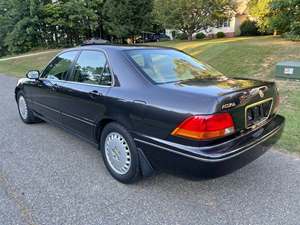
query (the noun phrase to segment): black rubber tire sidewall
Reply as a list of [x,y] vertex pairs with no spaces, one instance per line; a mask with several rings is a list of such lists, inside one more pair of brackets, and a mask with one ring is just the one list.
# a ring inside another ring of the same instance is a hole
[[[108,124],[104,127],[104,128],[101,135],[100,146],[100,147],[105,165],[108,170],[113,177],[117,180],[123,183],[132,183],[137,181],[140,177],[140,169],[138,152],[133,139],[129,133],[124,127],[117,123],[113,122]],[[131,156],[131,165],[129,170],[126,174],[122,175],[119,174],[114,171],[110,166],[107,160],[104,148],[105,142],[107,135],[112,132],[117,132],[121,134],[125,139],[129,147],[130,152]]]

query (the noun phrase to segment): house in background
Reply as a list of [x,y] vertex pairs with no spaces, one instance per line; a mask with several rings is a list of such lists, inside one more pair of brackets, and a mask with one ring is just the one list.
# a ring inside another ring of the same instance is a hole
[[[232,0],[234,1],[236,5],[236,9],[234,13],[233,14],[232,18],[229,19],[224,21],[220,21],[220,22],[217,27],[214,27],[210,28],[206,31],[199,31],[202,32],[207,35],[206,36],[210,37],[214,37],[218,32],[222,32],[224,33],[226,37],[230,37],[239,36],[241,32],[240,29],[241,24],[246,20],[249,16],[247,9],[247,5],[249,1],[250,0]],[[173,39],[175,38],[174,35],[176,32],[175,30],[167,29],[166,31],[166,35]],[[195,33],[194,36],[196,35]]]

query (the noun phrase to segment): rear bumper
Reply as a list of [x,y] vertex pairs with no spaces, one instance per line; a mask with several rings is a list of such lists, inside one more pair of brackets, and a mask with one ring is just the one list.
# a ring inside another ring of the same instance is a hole
[[278,141],[283,131],[285,120],[282,116],[278,115],[266,124],[258,129],[245,133],[233,139],[217,145],[201,147],[194,147],[182,145],[151,137],[141,136],[135,138],[136,146],[141,149],[154,168],[165,169],[175,171],[180,170],[188,173],[191,175],[209,176],[211,177],[220,176],[242,167],[251,162],[266,152],[274,144]]

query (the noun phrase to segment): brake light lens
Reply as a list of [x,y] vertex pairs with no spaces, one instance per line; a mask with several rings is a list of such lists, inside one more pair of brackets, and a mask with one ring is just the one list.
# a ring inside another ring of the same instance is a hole
[[220,114],[206,115],[199,115],[190,117],[183,121],[172,133],[172,135],[197,140],[205,140],[214,139],[227,136],[234,133],[235,129],[233,121],[231,115],[228,113],[218,113]]

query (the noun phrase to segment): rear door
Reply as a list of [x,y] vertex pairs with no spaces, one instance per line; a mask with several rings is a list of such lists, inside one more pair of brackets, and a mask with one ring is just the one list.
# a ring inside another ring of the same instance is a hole
[[61,107],[61,94],[59,91],[61,88],[62,84],[66,79],[68,75],[76,57],[79,53],[79,51],[69,51],[61,54],[54,58],[51,62],[42,73],[40,77],[36,82],[32,90],[33,102],[33,106],[35,111],[48,119],[61,123],[60,109]]
[[72,71],[68,77],[68,81],[64,82],[62,87],[59,91],[63,97],[61,103],[62,122],[74,131],[82,136],[93,140],[95,128],[100,119],[104,116],[106,109],[106,97],[112,85],[112,77],[106,56],[102,51],[87,50],[83,50],[74,64]]

